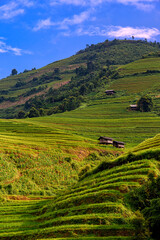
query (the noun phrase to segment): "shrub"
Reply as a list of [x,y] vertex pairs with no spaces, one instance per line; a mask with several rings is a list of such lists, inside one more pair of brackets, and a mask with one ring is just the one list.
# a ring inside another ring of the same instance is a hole
[[38,110],[35,108],[33,106],[28,114],[28,116],[29,118],[38,117],[40,116],[40,114]]
[[145,221],[140,217],[138,215],[138,219],[134,220],[133,224],[134,224],[136,231],[136,240],[139,239],[144,239],[144,234],[149,234],[147,233],[146,222],[148,223],[148,226],[151,234],[154,239],[159,240],[160,232],[159,225],[160,227],[160,191],[159,193],[160,185],[160,177],[156,178],[155,178],[153,173],[149,173],[149,181],[146,183],[140,188],[135,190],[128,194],[128,203],[135,209],[141,210],[141,212],[143,215],[145,219]]
[[152,110],[153,106],[152,98],[147,95],[145,96],[143,96],[138,100],[137,105],[139,111],[144,112],[150,112]]
[[25,118],[25,112],[23,111],[19,111],[18,114],[18,118],[21,119]]
[[74,163],[71,163],[72,169],[76,170],[77,171],[78,171],[78,167],[76,163],[72,162]]
[[16,69],[12,69],[11,73],[12,77],[13,75],[17,75],[18,71]]
[[97,153],[93,152],[94,153],[89,154],[87,158],[87,160],[89,160],[94,161],[99,160],[99,155]]
[[160,198],[156,198],[158,199],[153,199],[151,202],[151,206],[147,208],[145,208],[143,212],[145,216],[149,221],[150,230],[151,230],[153,238],[157,240],[159,240],[160,234]]
[[78,175],[80,176],[78,177],[82,177],[85,173],[89,171],[91,167],[90,164],[87,164],[86,166],[82,168]]
[[72,160],[71,157],[65,157],[65,159],[63,159],[69,163],[71,163]]
[[147,226],[147,224],[144,217],[143,216],[138,210],[136,213],[137,216],[134,220],[133,218],[133,222],[132,222],[134,226],[135,230],[135,235],[134,239],[137,240],[142,240],[146,239],[150,236]]

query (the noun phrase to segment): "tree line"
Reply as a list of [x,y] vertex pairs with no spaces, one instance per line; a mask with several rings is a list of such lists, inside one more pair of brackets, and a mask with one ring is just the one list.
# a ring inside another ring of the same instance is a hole
[[19,118],[25,117],[29,117],[47,115],[69,111],[73,110],[79,107],[84,100],[84,96],[94,91],[99,87],[101,87],[109,82],[109,79],[118,78],[118,72],[114,69],[110,68],[109,66],[101,67],[93,62],[89,60],[86,67],[80,67],[75,70],[76,75],[71,80],[67,85],[62,86],[58,89],[54,89],[50,88],[45,96],[38,96],[40,97],[35,96],[34,98],[27,101],[24,106],[23,113],[22,115],[22,110],[18,115]]

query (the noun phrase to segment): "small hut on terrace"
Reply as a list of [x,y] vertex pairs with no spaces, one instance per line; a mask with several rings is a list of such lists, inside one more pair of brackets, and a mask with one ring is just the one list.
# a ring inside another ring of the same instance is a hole
[[105,91],[106,95],[114,95],[116,92],[113,90],[107,90]]
[[117,148],[124,148],[125,143],[124,142],[116,141],[114,139],[113,144],[113,146]]
[[136,105],[130,105],[129,110],[136,111],[138,110],[138,106]]
[[104,144],[108,145],[109,144],[113,144],[113,139],[111,138],[101,136],[98,140],[99,140],[99,144]]

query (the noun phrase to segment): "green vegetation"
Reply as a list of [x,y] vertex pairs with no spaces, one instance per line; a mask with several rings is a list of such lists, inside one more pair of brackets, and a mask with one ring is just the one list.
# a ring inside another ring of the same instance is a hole
[[160,231],[159,227],[160,223],[159,211],[160,203],[160,196],[159,192],[160,182],[160,177],[156,178],[155,173],[156,172],[150,172],[149,179],[149,181],[142,186],[142,187],[130,192],[128,196],[129,200],[130,203],[135,210],[141,210],[149,226],[151,234],[153,238],[158,240],[159,239]]
[[[80,51],[75,55],[67,59],[55,62],[37,70],[34,67],[31,71],[26,70],[22,73],[18,74],[13,74],[9,77],[0,81],[0,117],[7,118],[17,118],[20,111],[25,111],[26,113],[24,117],[28,116],[29,111],[33,107],[37,109],[43,108],[44,115],[68,111],[72,110],[80,106],[81,103],[86,100],[84,96],[97,91],[97,88],[102,87],[102,85],[110,84],[111,79],[117,79],[122,70],[120,68],[119,74],[115,69],[116,65],[120,65],[132,62],[143,57],[143,61],[147,64],[146,56],[151,52],[153,53],[149,56],[150,62],[153,58],[155,64],[155,58],[159,58],[157,51],[159,51],[159,43],[149,43],[145,41],[138,41],[116,40],[111,41],[106,40],[104,43],[88,46],[83,50]],[[154,72],[158,63],[151,68],[150,68],[149,62],[146,71],[149,70],[156,74],[159,72]],[[148,84],[152,85],[151,81],[148,80]],[[158,84],[158,79],[156,81]]]
[[100,43],[95,45],[93,43],[91,46],[87,46],[85,50],[81,50],[77,53],[81,59],[86,60],[90,59],[88,60],[92,61],[93,60],[99,62],[103,64],[107,63],[107,65],[111,65],[113,64],[120,65],[135,61],[135,60],[139,59],[143,56],[144,58],[149,53],[153,52],[152,55],[154,55],[155,49],[159,50],[160,43],[149,43],[145,41],[140,40],[136,41],[126,40],[120,40],[114,39],[116,40],[110,41],[106,40],[104,43]]
[[143,96],[138,100],[137,105],[139,111],[144,112],[150,112],[152,110],[153,106],[152,98],[146,95],[147,96]]
[[17,73],[18,73],[16,69],[12,69],[11,75],[17,75]]
[[[53,195],[58,191],[77,182],[78,177],[78,173],[77,169],[80,168],[87,163],[89,163],[93,166],[100,162],[99,158],[103,158],[103,155],[98,158],[99,154],[97,152],[97,160],[92,160],[92,157],[85,158],[91,154],[89,153],[100,151],[99,147],[94,144],[94,142],[86,142],[85,138],[80,137],[58,130],[51,127],[44,127],[41,123],[35,124],[18,120],[13,121],[0,120],[0,140],[1,144],[0,151],[1,162],[0,189],[1,194],[32,195]],[[81,157],[81,163],[76,161]]]
[[[0,135],[2,158],[14,167],[13,177],[9,177],[6,185],[2,184],[2,192],[8,194],[27,194],[50,195],[54,194],[59,190],[71,185],[81,178],[99,164],[107,159],[111,159],[130,149],[143,141],[147,138],[150,138],[159,133],[160,122],[159,121],[159,115],[158,80],[159,76],[158,69],[158,62],[160,65],[160,59],[156,56],[155,61],[152,55],[152,58],[145,58],[121,67],[117,76],[117,70],[110,66],[103,67],[97,70],[95,63],[88,62],[87,67],[83,66],[76,68],[71,82],[59,89],[54,90],[50,88],[47,94],[48,104],[53,105],[52,101],[56,103],[57,107],[51,107],[49,114],[57,112],[66,112],[43,117],[47,113],[43,108],[46,102],[37,97],[26,102],[25,106],[30,111],[26,114],[23,110],[19,110],[18,117],[20,120],[1,121]],[[143,96],[146,91],[152,96],[154,107],[151,112],[128,111],[129,104],[135,103]],[[124,141],[126,145],[126,150],[119,150],[112,147],[99,145],[97,140],[100,136],[107,136],[120,141]],[[49,73],[51,78],[60,75],[63,70],[57,62],[53,73]],[[104,93],[107,88],[111,88],[114,86],[118,86],[114,88],[117,92],[114,96],[108,96]],[[139,92],[140,86],[138,89],[135,83],[138,77],[142,77],[138,85],[143,87],[143,92]],[[156,61],[156,73],[146,73],[154,64]],[[131,69],[133,64],[134,70],[138,69],[136,74],[126,72],[126,69]],[[126,79],[131,79],[135,86],[135,91],[133,86]],[[120,82],[124,85],[125,93],[119,84]],[[26,188],[22,189],[26,182],[29,182]],[[146,85],[146,77],[149,84],[153,80],[151,85]],[[26,115],[30,118],[23,119]],[[48,161],[47,167],[44,161]],[[80,90],[81,96],[77,95]],[[11,185],[8,191],[8,184]],[[38,109],[34,106],[38,104]],[[117,78],[118,74],[122,77]],[[33,71],[24,73],[28,74]],[[49,167],[54,164],[53,168]],[[71,96],[74,92],[75,96]],[[65,168],[68,172],[64,171]],[[55,175],[52,174],[56,171]]]
[[[17,117],[19,119],[0,119],[0,126],[0,239],[15,239],[19,240],[30,239],[55,239],[136,240],[144,240],[159,239],[159,219],[160,137],[159,133],[160,125],[159,117],[160,99],[160,66],[159,43],[149,43],[142,41],[115,40],[111,42],[106,41],[100,44],[88,46],[70,58],[53,63],[41,69],[25,70],[24,73],[14,75],[0,81],[1,93],[0,102],[1,116]],[[110,145],[98,144],[98,139],[101,135],[125,142],[125,149],[118,149]],[[139,101],[140,111],[130,111],[129,106]],[[113,89],[117,92],[110,97],[104,93],[108,89]],[[147,101],[147,109],[143,108]]]
[[[153,209],[153,218],[149,218],[152,211],[148,208],[155,209],[159,206],[154,201],[150,203],[147,199],[159,196],[159,166],[159,161],[154,158],[155,154],[149,159],[145,159],[146,154],[139,152],[139,160],[132,157],[132,161],[128,163],[129,155],[122,162],[122,157],[112,161],[112,168],[104,169],[99,169],[97,173],[93,173],[79,182],[70,189],[66,190],[62,193],[57,194],[54,198],[45,200],[31,199],[28,198],[24,201],[11,201],[3,202],[0,207],[1,212],[0,216],[1,220],[0,227],[0,238],[5,239],[94,239],[126,239],[130,240],[143,239],[150,239],[150,230],[147,223],[147,219],[152,223],[154,220],[154,215],[155,211]],[[152,226],[151,230],[156,229],[153,233],[154,239],[157,239],[155,234],[159,234],[158,230],[155,225],[148,225]],[[141,213],[141,209],[144,209]]]

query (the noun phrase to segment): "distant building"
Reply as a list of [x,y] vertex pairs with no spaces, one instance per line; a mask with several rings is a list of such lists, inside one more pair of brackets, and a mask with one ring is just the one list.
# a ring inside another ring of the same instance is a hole
[[114,95],[116,92],[113,90],[107,90],[105,91],[106,95]]
[[136,105],[130,105],[129,110],[136,111],[138,110],[138,106]]
[[117,148],[124,148],[125,143],[124,142],[114,141],[113,142],[113,146]]
[[101,136],[98,140],[99,140],[99,144],[104,144],[108,145],[109,144],[113,144],[113,139],[111,138]]

